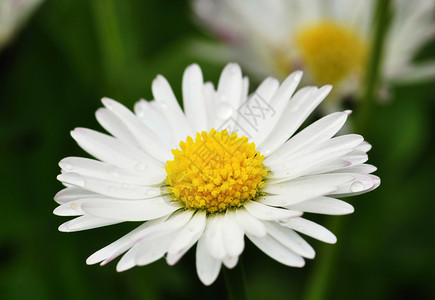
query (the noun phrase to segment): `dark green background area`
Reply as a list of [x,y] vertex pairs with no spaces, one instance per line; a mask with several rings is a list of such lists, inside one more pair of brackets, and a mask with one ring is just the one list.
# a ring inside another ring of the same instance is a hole
[[[204,287],[196,276],[194,251],[190,251],[175,267],[169,267],[163,259],[146,267],[137,267],[123,273],[116,273],[115,261],[104,267],[86,265],[85,260],[89,255],[136,227],[138,223],[129,223],[74,233],[61,233],[56,228],[68,218],[53,215],[52,210],[57,206],[52,197],[63,187],[55,178],[59,172],[58,161],[67,156],[88,156],[70,137],[69,132],[76,127],[86,127],[101,130],[93,115],[104,95],[113,98],[131,108],[139,98],[151,99],[151,81],[158,73],[166,76],[180,100],[182,74],[186,66],[194,62],[200,63],[206,79],[216,83],[222,66],[195,59],[188,46],[193,39],[209,38],[194,25],[187,1],[48,0],[40,8],[14,42],[0,53],[0,199],[1,203],[0,234],[0,299],[187,299],[196,298],[219,299],[227,297],[222,275],[211,287]],[[315,260],[309,260],[303,269],[285,267],[269,258],[248,242],[243,256],[248,284],[248,296],[252,299],[301,299],[306,295],[314,272],[324,260],[324,249],[334,247],[335,260],[324,276],[329,289],[322,295],[326,299],[435,299],[434,187],[435,147],[433,132],[434,124],[434,81],[392,88],[393,100],[372,109],[366,139],[373,144],[369,162],[377,166],[383,183],[375,192],[348,199],[355,208],[355,214],[339,217],[308,216],[326,226],[340,219],[337,245],[327,245],[307,238],[318,252]],[[435,45],[429,45],[420,53],[420,58],[434,58]]]

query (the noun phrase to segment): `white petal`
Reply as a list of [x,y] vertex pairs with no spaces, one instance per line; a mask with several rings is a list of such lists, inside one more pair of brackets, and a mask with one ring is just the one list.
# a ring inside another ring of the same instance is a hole
[[352,165],[352,163],[341,158],[340,158],[331,161],[331,160],[314,166],[310,168],[309,168],[303,172],[303,175],[311,175],[329,173],[346,168]]
[[255,245],[266,254],[275,260],[285,265],[295,267],[303,267],[305,263],[304,259],[300,256],[296,254],[285,246],[269,235],[260,238],[252,236],[247,233],[247,237],[251,240],[251,242]]
[[144,236],[154,229],[157,225],[162,223],[166,219],[164,218],[148,221],[143,224],[139,226],[135,229],[114,242],[92,254],[86,261],[87,264],[95,264],[103,261],[102,265],[105,265],[130,248]]
[[193,64],[186,69],[183,76],[182,86],[184,109],[187,118],[190,125],[194,132],[200,132],[204,131],[208,129],[207,117],[206,104],[204,99],[203,84],[203,78],[202,73],[200,68],[197,64]]
[[264,223],[269,234],[279,242],[297,254],[307,258],[314,258],[315,252],[313,248],[302,238],[294,231],[275,222],[264,222]]
[[304,212],[323,214],[332,215],[342,215],[349,214],[354,212],[353,206],[344,201],[332,198],[324,197],[319,197],[314,199],[308,200],[291,206],[292,209],[297,210]]
[[302,71],[296,71],[287,77],[276,92],[270,103],[270,105],[276,113],[273,117],[267,119],[263,126],[259,129],[257,135],[253,138],[253,142],[257,145],[260,145],[267,138],[274,128],[284,110],[284,108],[287,104],[291,96],[299,83],[302,76]]
[[356,172],[350,171],[345,171],[354,167],[362,164],[368,160],[368,156],[365,152],[354,150],[347,154],[346,154],[339,158],[330,160],[318,165],[316,165],[310,169],[308,174],[334,173],[359,173],[357,170]]
[[243,228],[244,232],[249,232],[252,236],[261,237],[265,236],[267,233],[263,223],[259,220],[252,216],[245,208],[242,207],[237,209],[236,210],[235,212],[236,220],[242,228]]
[[105,195],[110,197],[132,199],[140,199],[149,198],[161,195],[161,188],[157,186],[152,186],[138,185],[116,182],[85,176],[79,174],[73,173],[64,173],[57,176],[57,179],[62,182],[80,187],[87,190]]
[[363,165],[359,165],[353,166],[339,170],[334,171],[334,172],[339,173],[354,173],[369,174],[374,172],[378,169],[374,166],[369,164],[361,164]]
[[93,130],[82,128],[77,128],[71,132],[71,135],[83,149],[98,159],[119,167],[129,169],[129,170],[142,169],[144,165],[147,166],[151,164],[158,166],[157,162],[144,152],[139,149],[123,143],[120,141],[112,137]]
[[84,230],[96,228],[114,224],[121,222],[118,220],[113,220],[104,218],[100,218],[92,216],[85,215],[76,218],[64,223],[59,227],[59,231],[66,232],[71,232]]
[[221,261],[211,257],[207,250],[205,243],[204,236],[198,240],[196,251],[196,265],[197,273],[200,279],[204,285],[211,285],[217,278],[219,274],[221,266]]
[[93,216],[126,221],[142,221],[156,219],[168,215],[177,210],[182,206],[163,197],[140,200],[114,199],[103,199],[95,198],[81,199],[77,201],[66,203],[76,207],[76,211],[82,211]]
[[[294,165],[298,166],[299,165],[309,163],[312,165],[318,164],[333,159],[337,158],[351,152],[357,146],[363,141],[363,137],[355,134],[350,134],[333,138],[318,145],[312,146],[303,152],[295,155],[283,153],[281,161],[276,160],[275,164],[269,165],[275,173],[276,170],[292,169]],[[311,161],[315,160],[315,162]]]
[[246,75],[245,77],[244,75],[242,83],[242,88],[241,103],[245,102],[247,100],[249,92],[249,79]]
[[226,252],[224,246],[221,227],[223,223],[223,217],[220,213],[215,215],[207,216],[207,224],[206,228],[204,232],[204,241],[206,248],[208,252],[212,257],[216,259],[221,260],[226,256]]
[[322,226],[306,219],[300,218],[294,218],[282,223],[282,225],[309,236],[324,242],[327,243],[332,243],[330,244],[336,243],[337,240],[334,234]]
[[129,183],[139,185],[149,185],[162,183],[166,177],[166,173],[163,166],[157,167],[150,165],[147,166],[143,165],[143,168],[140,173],[139,170],[129,170],[106,163],[91,159],[78,157],[68,157],[63,159],[59,162],[59,166],[66,172],[73,172],[82,175],[115,182],[124,183]]
[[226,251],[227,257],[237,257],[243,252],[244,246],[244,231],[242,227],[237,223],[236,219],[235,212],[231,211],[227,211],[224,217],[224,219],[221,225],[221,228],[223,243]]
[[175,234],[174,232],[166,232],[159,236],[146,237],[132,247],[121,259],[118,264],[116,268],[118,272],[122,272],[135,266],[136,265],[141,266],[149,264],[163,257],[167,250],[168,246],[172,240]]
[[326,147],[319,151],[311,152],[301,156],[292,159],[288,159],[287,162],[283,163],[279,166],[271,166],[272,171],[267,176],[271,182],[276,183],[287,181],[306,175],[310,174],[315,174],[314,170],[328,164],[329,163],[341,158],[345,155],[352,151],[351,149],[346,149],[335,151],[331,151]]
[[261,83],[255,92],[258,96],[268,103],[270,103],[272,100],[273,95],[275,94],[279,87],[279,82],[276,78],[270,77],[268,77]]
[[218,127],[223,124],[219,121],[217,121],[216,111],[217,99],[217,95],[214,86],[211,82],[206,82],[203,87],[204,91],[204,99],[206,107],[207,114],[208,126],[207,130],[209,131],[213,128]]
[[161,112],[160,108],[155,100],[149,101],[142,99],[135,103],[134,109],[135,113],[146,126],[151,129],[154,133],[160,137],[170,145],[176,145],[178,141],[175,141],[172,133],[167,123],[163,113]]
[[293,205],[310,199],[329,194],[336,191],[337,189],[336,187],[326,186],[316,186],[310,189],[303,189],[305,188],[290,190],[287,194],[287,191],[279,195],[272,195],[260,196],[256,201],[263,204],[272,206],[285,207]]
[[112,135],[123,142],[130,145],[135,147],[139,146],[134,136],[125,124],[113,113],[109,110],[105,108],[99,108],[96,112],[96,117],[101,126],[105,129]]
[[198,240],[202,234],[205,228],[206,224],[206,213],[203,211],[198,211],[191,219],[187,225],[182,228],[178,234],[171,243],[168,248],[168,253],[166,258],[168,265],[174,265]]
[[166,217],[148,221],[126,235],[90,256],[87,260],[87,264],[94,264],[102,261],[103,266],[130,248],[135,244],[141,241],[145,237],[152,238],[159,237],[174,231],[178,230],[178,228],[183,227],[190,219],[193,213],[192,211],[188,210],[174,213],[168,219]]
[[103,98],[102,101],[106,108],[112,112],[120,119],[121,119],[131,132],[140,146],[149,154],[153,157],[161,162],[164,162],[173,156],[170,153],[169,145],[165,142],[143,123],[140,120],[140,119],[124,106],[117,102],[111,99],[107,98]]
[[78,187],[68,187],[64,189],[63,189],[56,194],[54,198],[57,203],[61,204],[79,199],[84,198],[104,197],[102,195],[88,191]]
[[152,90],[154,97],[158,104],[166,119],[167,123],[171,129],[174,137],[177,141],[185,140],[187,136],[192,135],[192,131],[189,125],[186,117],[182,111],[168,82],[163,76],[159,75],[152,81]]
[[354,178],[354,176],[349,174],[322,174],[318,175],[314,175],[306,176],[284,182],[273,184],[266,184],[262,189],[263,192],[280,195],[284,195],[288,193],[299,191],[301,192],[309,190],[321,189],[330,188],[336,188],[340,185],[351,182]]
[[243,87],[242,78],[242,73],[239,65],[235,63],[230,63],[225,66],[222,72],[220,77],[217,89],[218,98],[215,112],[219,121],[223,122],[234,113],[240,106],[242,98]]
[[237,265],[239,256],[228,256],[223,259],[223,263],[228,269],[232,269],[233,268]]
[[358,150],[364,152],[368,152],[370,149],[371,151],[372,145],[365,141],[362,142],[362,143],[355,148],[355,150]]
[[244,203],[245,209],[253,216],[259,219],[264,220],[283,220],[295,217],[301,216],[302,214],[301,212],[278,208],[270,206],[265,205],[255,201],[248,201]]
[[287,157],[291,154],[294,154],[308,146],[321,143],[329,139],[336,134],[346,121],[348,114],[347,112],[337,112],[328,115],[310,125],[294,136],[269,156],[265,158],[264,163],[266,165],[272,165],[280,162],[282,157]]
[[353,176],[354,179],[350,182],[344,183],[339,186],[337,191],[330,195],[339,197],[343,197],[357,195],[365,193],[373,190],[377,188],[380,184],[380,178],[377,176],[369,174],[349,173],[335,173],[338,174],[347,174]]
[[77,205],[75,204],[71,205],[71,204],[67,202],[57,207],[53,210],[53,214],[57,215],[58,216],[79,216],[84,214],[84,212],[80,211],[78,211],[76,207]]
[[332,86],[324,86],[314,93],[305,95],[304,97],[297,97],[295,96],[285,108],[283,115],[277,123],[275,129],[272,134],[267,137],[264,142],[259,144],[258,147],[262,154],[267,156],[280,147],[300,127],[305,120],[324,98],[328,95],[332,88]]

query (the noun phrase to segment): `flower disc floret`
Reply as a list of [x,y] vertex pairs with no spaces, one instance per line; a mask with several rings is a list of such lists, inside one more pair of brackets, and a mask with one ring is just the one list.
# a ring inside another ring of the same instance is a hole
[[337,84],[352,73],[361,73],[365,66],[367,51],[367,46],[357,33],[352,31],[348,28],[329,21],[327,21],[305,27],[299,31],[297,42],[304,62],[313,74],[315,80],[322,84],[330,83]]
[[205,210],[209,213],[223,212],[232,207],[240,207],[242,203],[257,196],[260,188],[264,186],[263,180],[267,173],[263,165],[264,156],[257,151],[254,143],[248,143],[248,137],[238,137],[236,133],[229,134],[227,130],[218,132],[213,128],[209,133],[205,132],[197,133],[195,139],[189,136],[185,142],[180,142],[180,149],[171,150],[175,158],[171,161],[167,161],[166,169],[167,175],[165,182],[168,186],[168,191],[173,194],[174,199],[183,203],[188,208]]

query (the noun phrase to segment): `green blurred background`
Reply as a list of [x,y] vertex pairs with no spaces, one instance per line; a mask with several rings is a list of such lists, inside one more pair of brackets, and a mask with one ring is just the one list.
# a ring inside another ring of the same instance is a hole
[[[116,99],[131,108],[139,98],[151,99],[151,81],[158,74],[164,75],[172,85],[177,96],[181,99],[181,78],[185,67],[194,62],[200,63],[206,79],[216,83],[223,65],[211,64],[197,59],[191,52],[190,43],[197,38],[208,38],[193,22],[188,2],[172,0],[159,1],[73,0],[48,0],[43,3],[13,42],[0,53],[0,128],[1,180],[0,197],[2,214],[0,224],[0,299],[188,299],[195,298],[219,299],[227,297],[222,275],[211,287],[204,287],[196,276],[194,251],[190,251],[175,267],[168,267],[164,259],[145,267],[138,267],[123,273],[116,273],[114,262],[104,267],[86,265],[85,260],[89,255],[136,227],[134,222],[75,233],[59,233],[57,228],[66,218],[52,215],[52,210],[57,206],[52,197],[63,187],[56,179],[59,169],[57,162],[65,156],[89,156],[75,144],[68,132],[77,126],[102,130],[94,118],[94,111],[101,106],[99,98],[106,96]],[[369,162],[377,166],[383,184],[375,191],[349,200],[355,207],[355,214],[340,217],[309,216],[323,224],[329,224],[338,218],[343,219],[337,245],[325,245],[312,239],[307,238],[318,252],[317,257],[301,269],[285,267],[269,258],[249,243],[243,255],[250,299],[300,299],[316,286],[312,284],[313,275],[324,261],[324,249],[334,247],[332,268],[325,270],[324,278],[328,288],[320,295],[327,299],[435,299],[434,179],[435,153],[433,130],[435,121],[434,82],[392,87],[393,100],[378,106],[371,112],[370,121],[365,137],[373,146]],[[435,42],[422,49],[417,59],[435,57]]]

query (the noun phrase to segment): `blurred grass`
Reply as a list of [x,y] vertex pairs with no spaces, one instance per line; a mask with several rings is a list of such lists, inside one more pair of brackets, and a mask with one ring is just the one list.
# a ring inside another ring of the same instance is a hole
[[[130,107],[141,97],[151,99],[151,81],[159,73],[166,76],[180,99],[182,72],[189,63],[198,62],[188,51],[188,41],[203,34],[192,24],[187,1],[120,1],[48,0],[39,9],[26,28],[9,47],[0,54],[0,135],[2,216],[0,230],[0,299],[189,299],[194,296],[215,299],[226,297],[224,282],[221,276],[212,287],[206,288],[197,279],[194,263],[194,253],[190,253],[173,268],[162,261],[119,274],[115,270],[115,262],[103,267],[85,265],[87,256],[134,228],[137,224],[124,224],[76,233],[59,233],[56,228],[67,218],[54,216],[51,212],[56,206],[52,198],[61,187],[55,178],[59,171],[57,162],[65,156],[88,156],[73,141],[68,132],[77,126],[101,129],[94,117],[95,110],[101,106],[99,99],[104,96],[112,97]],[[338,234],[338,244],[322,247],[337,247],[337,258],[331,275],[328,299],[435,299],[435,288],[432,283],[435,273],[432,214],[435,208],[433,187],[434,175],[434,81],[423,84],[393,87],[394,101],[373,107],[365,139],[373,144],[369,162],[377,166],[382,182],[381,187],[369,194],[349,199],[356,209],[354,214],[346,217],[346,227]],[[309,261],[304,269],[288,268],[272,260],[248,243],[244,258],[250,299],[300,299],[316,260]],[[200,61],[206,79],[216,83],[221,67]],[[421,55],[434,58],[435,45],[430,45]],[[322,244],[310,239],[316,251]]]

